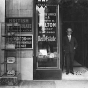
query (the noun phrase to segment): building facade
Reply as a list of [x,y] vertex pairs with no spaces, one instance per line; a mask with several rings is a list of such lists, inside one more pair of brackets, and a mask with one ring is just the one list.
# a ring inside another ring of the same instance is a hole
[[[15,31],[18,31],[18,36],[20,33],[20,37],[18,42],[17,40],[14,40],[18,43],[19,42],[19,46],[16,48],[21,48],[18,50],[20,53],[20,59],[18,63],[17,63],[20,67],[21,79],[22,80],[52,80],[56,79],[61,80],[62,78],[62,57],[63,59],[62,50],[62,39],[67,27],[72,27],[73,29],[81,28],[77,26],[77,28],[76,28],[75,23],[79,24],[78,25],[82,24],[82,30],[84,27],[85,31],[84,35],[87,31],[84,25],[86,25],[87,21],[88,20],[84,18],[88,18],[86,15],[80,15],[82,12],[83,14],[86,12],[83,12],[84,8],[79,6],[78,3],[77,5],[78,0],[72,0],[72,2],[69,0],[67,0],[68,1],[66,5],[66,1],[66,0],[63,1],[59,0],[19,0],[0,0],[0,23],[0,37],[1,35],[0,44],[0,59],[4,58],[5,54],[6,53],[2,51],[3,45],[5,45],[5,43],[6,39],[2,40],[2,29],[6,31],[7,30],[6,27],[7,24],[16,24],[16,23],[20,24],[20,29],[13,28],[9,30],[15,33]],[[81,60],[77,59],[79,62],[87,66],[86,64],[86,60],[87,61],[83,52],[78,52],[78,54],[82,55],[83,58]],[[77,8],[82,8],[82,10],[77,13],[78,9],[76,8],[72,8],[76,5]],[[78,51],[80,51],[80,47],[84,46],[81,44],[78,49]],[[78,39],[79,41],[79,37],[75,34],[75,35]],[[72,14],[70,14],[70,12],[72,9]],[[77,14],[76,16],[74,12],[74,10]],[[82,49],[86,52],[86,51],[83,47]],[[78,19],[76,19],[78,15],[79,15]],[[81,0],[80,5],[83,1]],[[86,9],[85,9],[87,14],[88,14]],[[65,29],[63,32],[62,29]],[[80,57],[81,59],[81,56],[77,56]],[[84,41],[82,40],[81,40],[82,42]],[[70,6],[70,10],[69,8]],[[74,29],[75,32],[76,33],[76,32]]]

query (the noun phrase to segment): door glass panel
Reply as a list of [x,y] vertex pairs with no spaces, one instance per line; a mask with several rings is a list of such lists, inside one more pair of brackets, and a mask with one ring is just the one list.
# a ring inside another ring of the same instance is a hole
[[36,6],[37,16],[38,27],[36,28],[38,28],[37,31],[38,42],[37,45],[38,43],[37,48],[37,53],[38,51],[37,56],[37,68],[57,68],[58,66],[58,54],[57,39],[57,23],[56,21],[57,17],[56,10],[56,6]]

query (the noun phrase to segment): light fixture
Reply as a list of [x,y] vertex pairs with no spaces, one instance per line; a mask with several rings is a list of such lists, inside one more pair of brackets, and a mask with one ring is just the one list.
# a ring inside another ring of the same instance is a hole
[[77,1],[79,0],[75,0],[75,3],[79,2]]

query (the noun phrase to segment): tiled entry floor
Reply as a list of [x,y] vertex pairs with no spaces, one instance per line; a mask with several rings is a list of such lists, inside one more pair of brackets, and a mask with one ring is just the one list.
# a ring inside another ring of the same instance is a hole
[[70,73],[67,75],[66,74],[65,68],[63,71],[62,74],[62,80],[88,80],[88,69],[84,67],[74,67],[74,75]]

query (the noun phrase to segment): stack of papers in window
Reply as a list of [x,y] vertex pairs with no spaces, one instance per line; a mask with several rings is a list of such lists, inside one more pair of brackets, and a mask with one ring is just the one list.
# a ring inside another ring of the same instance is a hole
[[47,56],[47,50],[45,49],[40,49],[39,51],[39,55],[43,55]]

